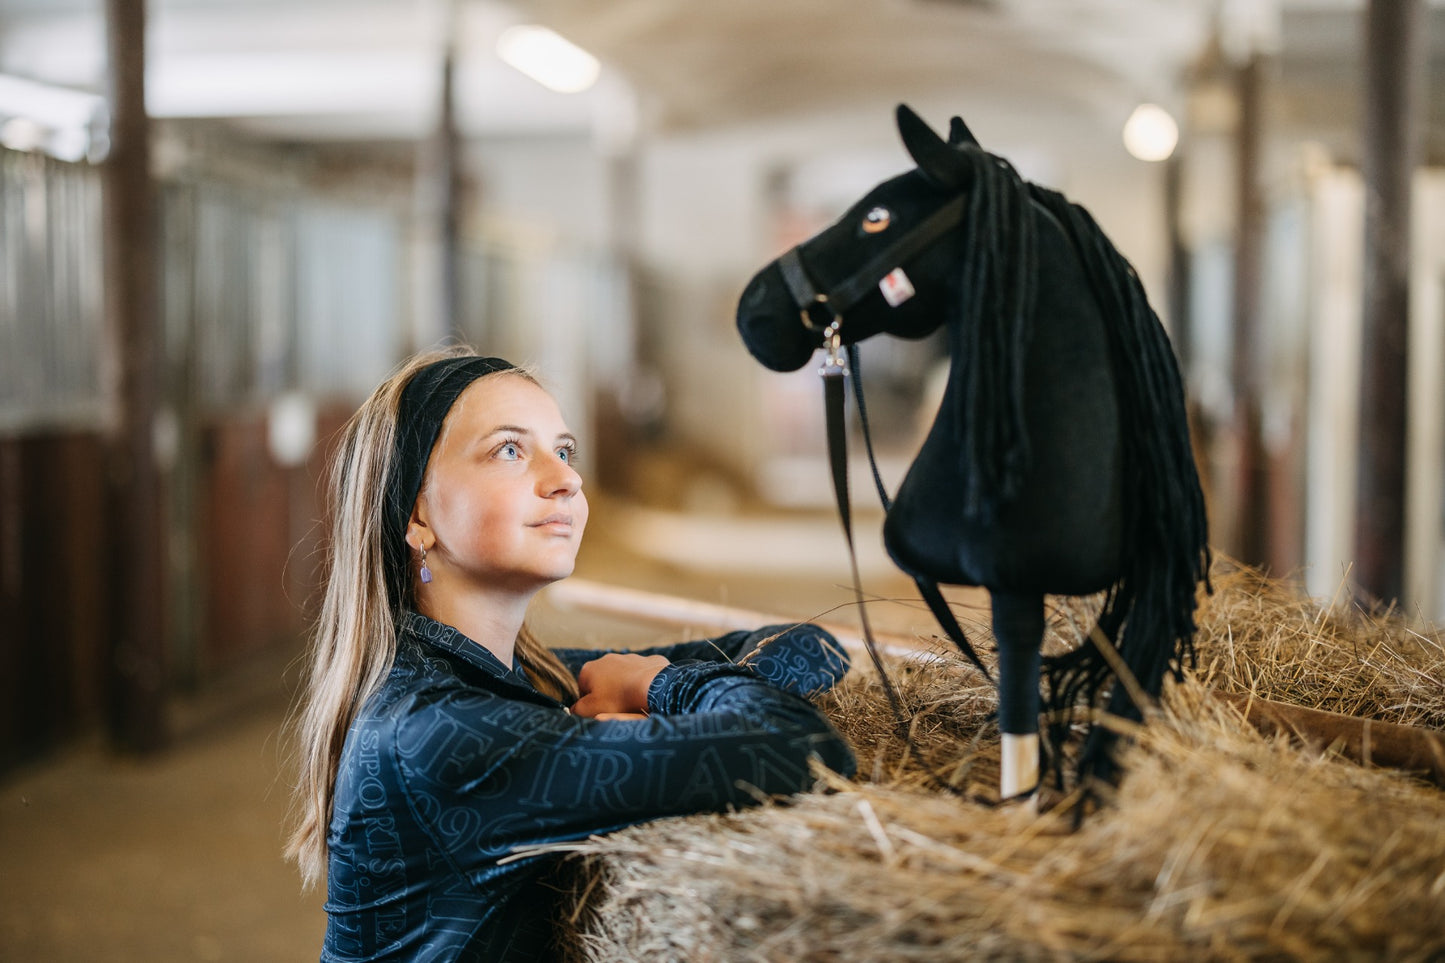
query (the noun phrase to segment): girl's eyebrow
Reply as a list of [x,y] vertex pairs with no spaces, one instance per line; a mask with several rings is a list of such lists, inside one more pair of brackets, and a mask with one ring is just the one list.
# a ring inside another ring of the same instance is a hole
[[[505,424],[494,427],[481,438],[485,440],[497,434],[506,433],[529,437],[534,434],[531,430],[520,426]],[[560,442],[565,442],[576,445],[577,441],[576,437],[570,432],[559,433],[556,440]]]

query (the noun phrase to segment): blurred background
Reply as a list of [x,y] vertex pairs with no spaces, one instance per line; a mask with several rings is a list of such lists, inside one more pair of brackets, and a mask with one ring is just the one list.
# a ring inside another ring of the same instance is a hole
[[[320,913],[278,857],[286,783],[276,739],[316,591],[321,477],[329,439],[359,401],[406,354],[452,338],[538,367],[582,440],[593,518],[579,576],[802,618],[850,603],[845,547],[832,512],[816,374],[767,372],[749,358],[732,325],[737,295],[756,269],[830,222],[877,182],[911,167],[893,126],[893,106],[906,101],[941,131],[960,114],[986,148],[1088,208],[1141,275],[1181,362],[1216,548],[1324,595],[1389,602],[1429,620],[1445,614],[1445,2],[1372,0],[610,0],[0,0],[0,788],[0,959],[310,959],[319,945]],[[943,345],[875,339],[863,351],[884,479],[896,486],[932,416]],[[878,617],[898,631],[931,631],[877,542],[877,511],[863,516],[862,568],[869,591],[901,601]],[[659,633],[542,598],[536,618],[561,642],[655,641]]]

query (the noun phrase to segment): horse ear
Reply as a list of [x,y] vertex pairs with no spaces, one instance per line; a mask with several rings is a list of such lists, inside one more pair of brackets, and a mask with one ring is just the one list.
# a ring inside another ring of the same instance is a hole
[[955,115],[951,120],[948,144],[954,147],[965,146],[981,147],[977,139],[961,118]]
[[937,184],[948,189],[960,189],[967,185],[969,166],[965,158],[951,146],[943,141],[933,129],[906,105],[900,104],[897,109],[897,123],[903,143],[922,173]]

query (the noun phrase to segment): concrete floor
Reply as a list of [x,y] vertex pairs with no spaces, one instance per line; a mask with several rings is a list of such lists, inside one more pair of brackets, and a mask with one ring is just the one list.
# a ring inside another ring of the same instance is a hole
[[[0,962],[20,963],[316,960],[325,923],[320,893],[302,894],[295,871],[281,859],[282,825],[288,804],[288,775],[283,771],[279,736],[290,698],[287,677],[294,679],[296,651],[172,708],[173,743],[167,751],[147,759],[118,758],[99,744],[78,745],[37,766],[6,775],[0,793]],[[598,505],[576,574],[589,579],[802,618],[813,617],[852,600],[841,536],[823,568],[787,573],[708,568],[706,544],[697,546],[697,565],[679,566],[675,550],[650,556],[601,525]],[[544,637],[566,644],[644,645],[680,639],[679,631],[550,607],[543,595],[534,621]],[[869,607],[875,626],[898,632],[933,630],[929,617],[915,605],[882,602]],[[912,587],[896,573],[867,579],[871,593],[908,598]],[[858,521],[859,531],[877,531],[875,518]],[[821,515],[813,520],[823,531],[837,521]],[[830,621],[850,621],[847,609],[828,615]],[[769,557],[769,545],[759,545],[759,558]]]
[[65,963],[87,961],[275,961],[316,959],[324,926],[320,894],[302,895],[296,873],[280,859],[281,825],[287,806],[287,784],[281,775],[277,735],[288,703],[279,686],[273,696],[259,694],[183,733],[167,752],[142,760],[120,759],[96,746],[79,747],[57,759],[13,777],[0,788],[0,852],[4,852],[4,871],[0,875],[0,959],[17,963]]

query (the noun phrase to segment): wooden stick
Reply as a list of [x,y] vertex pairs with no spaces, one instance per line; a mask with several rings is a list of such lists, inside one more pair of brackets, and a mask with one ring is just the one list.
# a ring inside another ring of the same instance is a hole
[[[1253,696],[1211,690],[1214,696],[1238,708],[1248,722],[1266,734],[1283,732],[1318,750],[1333,748],[1358,762],[1419,772],[1438,785],[1445,786],[1445,733],[1427,728],[1390,723],[1272,701]],[[551,586],[548,597],[560,606],[623,617],[635,621],[679,627],[692,626],[728,631],[796,621],[776,614],[708,603],[681,597],[626,588],[573,577]],[[905,658],[928,659],[932,657],[917,638],[897,633],[874,632],[880,652]],[[825,621],[814,621],[854,654],[864,651],[863,641],[856,628]]]
[[1363,763],[1419,772],[1438,785],[1445,786],[1445,733],[1427,728],[1386,722],[1276,702],[1245,694],[1218,692],[1212,694],[1239,709],[1250,723],[1265,734],[1286,733],[1318,751],[1333,747],[1347,757]]
[[1032,793],[1039,787],[1039,736],[1037,732],[1026,734],[1005,733],[1001,733],[1001,749],[999,794],[1001,800],[1008,800],[1026,793]]

